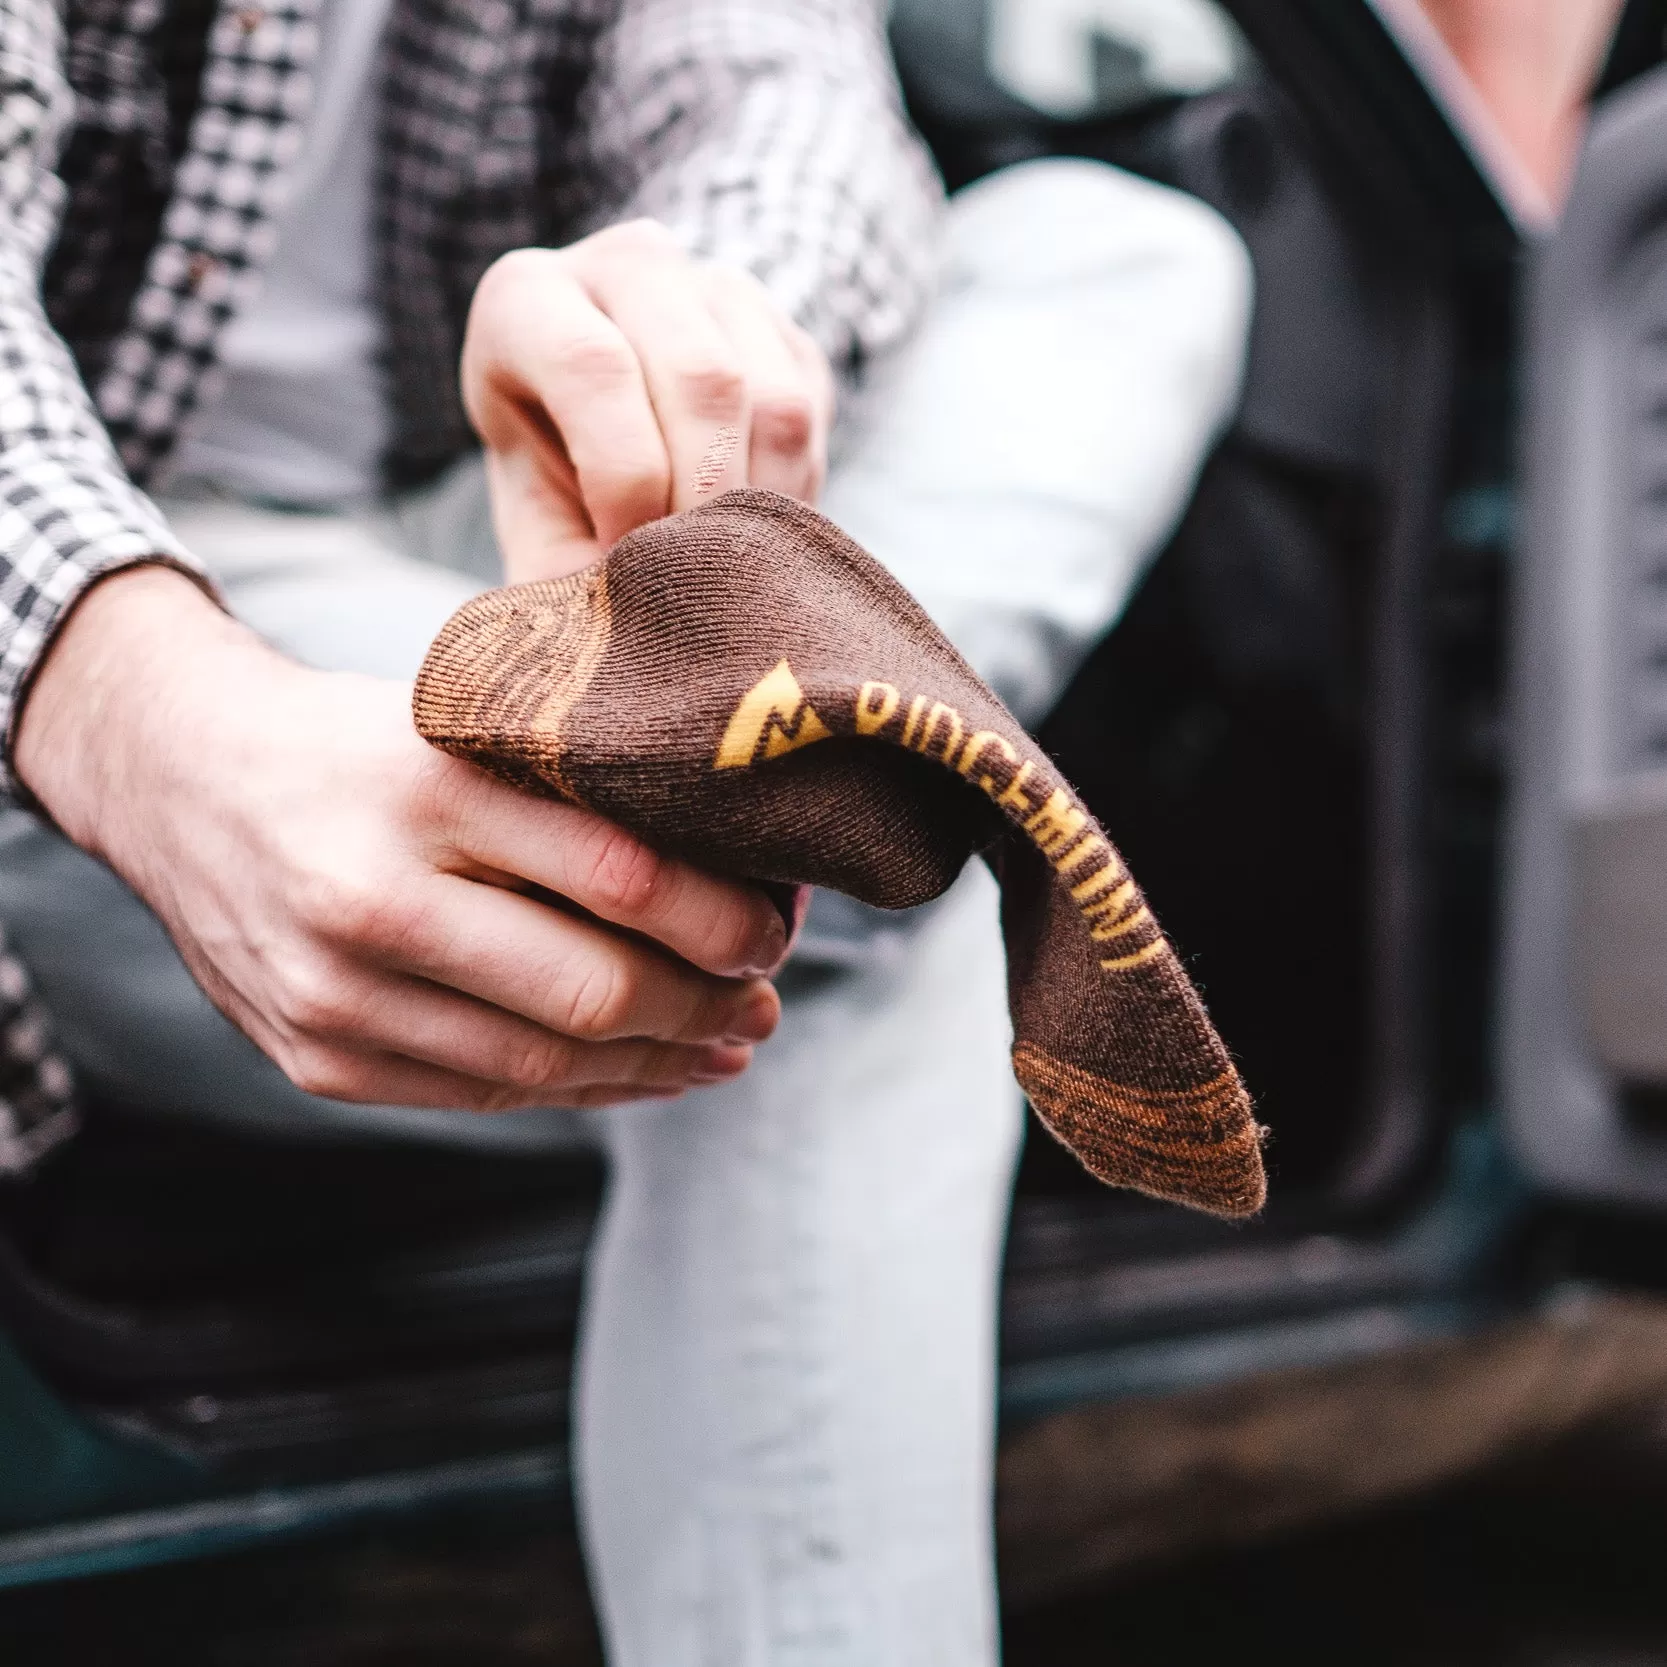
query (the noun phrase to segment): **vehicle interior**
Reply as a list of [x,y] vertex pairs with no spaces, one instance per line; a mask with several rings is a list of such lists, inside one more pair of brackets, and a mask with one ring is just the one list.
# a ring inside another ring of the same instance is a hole
[[[1008,1365],[1358,1302],[1398,1277],[1371,1249],[1439,1185],[1451,1131],[1489,1104],[1504,639],[1502,569],[1512,467],[1510,356],[1520,237],[1436,104],[1365,0],[1173,0],[1202,45],[1177,68],[1131,23],[1150,8],[1079,4],[1091,81],[1067,100],[1002,73],[1002,35],[1023,0],[899,0],[893,28],[908,103],[952,188],[1028,156],[1095,156],[1197,195],[1231,221],[1252,252],[1258,293],[1243,406],[1206,465],[1189,512],[1128,609],[1047,722],[1042,738],[1121,846],[1201,987],[1270,1128],[1271,1204],[1261,1220],[1234,1228],[1100,1187],[1031,1124],[1005,1273],[1004,1348]],[[0,1323],[46,1381],[109,1428],[193,1459],[225,1481],[295,1480],[560,1441],[585,1244],[604,1176],[586,1154],[493,1157],[411,1147],[287,1146],[138,1118],[122,1106],[95,1105],[84,1129],[35,1179],[0,1193]],[[1616,84],[1661,56],[1659,6],[1632,5],[1604,76]],[[1323,1237],[1334,1253],[1296,1275],[1293,1252]]]

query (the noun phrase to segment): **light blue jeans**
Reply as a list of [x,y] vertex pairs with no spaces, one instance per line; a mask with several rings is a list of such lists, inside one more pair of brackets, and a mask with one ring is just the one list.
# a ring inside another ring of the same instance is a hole
[[[1007,1066],[1008,1027],[994,885],[980,864],[905,929],[876,934],[859,919],[788,969],[783,1024],[740,1082],[602,1114],[522,1113],[496,1118],[320,1101],[298,1091],[201,996],[154,917],[106,871],[22,813],[0,817],[0,918],[30,966],[85,1086],[135,1106],[325,1142],[347,1133],[515,1147],[594,1139],[611,1157],[609,1194],[588,1271],[578,1357],[575,1447],[581,1523],[611,1660],[618,1667],[990,1667],[998,1653],[990,1521],[997,1273],[1022,1109]],[[1108,625],[1176,516],[1238,385],[1248,304],[1247,264],[1233,235],[1198,204],[1091,163],[1018,167],[964,194],[952,210],[943,296],[914,346],[875,375],[846,422],[825,506],[899,573],[1023,716],[1043,709],[1088,644]],[[179,501],[164,506],[242,618],[304,662],[407,679],[449,612],[490,578],[492,549],[479,467],[470,463],[421,496],[356,515],[289,515],[237,504]]]

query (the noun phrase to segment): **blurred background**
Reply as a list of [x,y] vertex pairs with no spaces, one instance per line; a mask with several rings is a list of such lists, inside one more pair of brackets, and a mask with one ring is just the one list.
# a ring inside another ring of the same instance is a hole
[[[1016,1667],[1184,1667],[1232,1658],[1319,1667],[1343,1660],[1376,1667],[1649,1667],[1667,1662],[1667,1604],[1660,1567],[1661,1509],[1667,1478],[1660,1433],[1647,1426],[1597,1435],[1432,1494],[1316,1529],[1094,1581],[1064,1597],[1007,1611],[1005,1659]],[[495,1513],[397,1530],[361,1531],[309,1544],[14,1594],[0,1608],[8,1661],[98,1667],[483,1667],[594,1667],[600,1662],[573,1540],[549,1527],[548,1513]]]
[[[1093,156],[1194,195],[1228,219],[1251,252],[1257,291],[1244,396],[1170,545],[1043,729],[1043,739],[1120,842],[1239,1055],[1273,1135],[1268,1215],[1237,1229],[1101,1190],[1045,1139],[1026,1148],[1004,1278],[1000,1539],[1011,1662],[1251,1660],[1559,1664],[1667,1663],[1667,1027],[1667,289],[1667,3],[1569,0],[897,0],[893,36],[909,106],[953,189],[1031,156]],[[223,1135],[155,1131],[94,1114],[84,1137],[0,1215],[0,1651],[17,1662],[584,1663],[598,1659],[566,1501],[565,1388],[579,1265],[600,1182],[591,1161],[402,1156],[391,1186],[386,1153],[344,1154],[329,1178]]]

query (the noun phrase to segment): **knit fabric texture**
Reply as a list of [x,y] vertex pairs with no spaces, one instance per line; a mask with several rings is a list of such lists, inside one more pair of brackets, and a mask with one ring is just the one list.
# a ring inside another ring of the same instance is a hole
[[1254,1214],[1266,1196],[1260,1137],[1245,1089],[1191,982],[1110,840],[1027,734],[883,567],[815,511],[775,494],[743,489],[635,532],[592,567],[565,579],[490,591],[463,606],[432,645],[415,687],[415,722],[429,742],[534,792],[590,808],[666,852],[727,875],[768,883],[823,885],[888,909],[916,906],[945,892],[971,855],[982,854],[1000,880],[1016,1076],[1044,1124],[1099,1179],[1228,1217]]

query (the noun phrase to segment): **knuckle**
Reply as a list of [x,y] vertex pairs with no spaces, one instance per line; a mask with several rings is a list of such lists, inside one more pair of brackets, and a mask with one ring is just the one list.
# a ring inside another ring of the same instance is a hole
[[614,955],[603,955],[592,959],[573,981],[563,1006],[561,1029],[571,1036],[593,1040],[605,1040],[619,1035],[625,1028],[636,1005],[638,978],[634,971]]
[[576,329],[551,348],[552,367],[561,377],[605,389],[612,389],[635,380],[638,369],[634,355],[624,337],[593,329]]
[[612,917],[639,918],[650,912],[666,888],[670,870],[666,860],[629,832],[605,822],[598,826],[595,848],[585,871],[584,894],[577,899]]
[[672,377],[680,398],[697,415],[714,419],[734,419],[744,408],[747,389],[746,380],[738,365],[718,358],[685,363],[676,367]]
[[428,936],[428,920],[425,910],[409,890],[354,881],[335,881],[322,886],[310,900],[311,922],[321,939],[382,960],[423,961],[422,946]]
[[446,843],[477,823],[499,785],[484,770],[429,746],[415,767],[409,789],[409,809],[412,825],[423,834],[439,835]]
[[491,262],[481,280],[482,286],[489,283],[499,286],[532,276],[549,257],[547,251],[529,247],[520,247],[504,252]]
[[350,997],[345,980],[336,969],[321,961],[296,961],[282,971],[272,1002],[277,1016],[289,1032],[300,1037],[330,1035],[351,1028],[355,1004]]
[[522,1087],[499,1084],[482,1086],[468,1091],[465,1108],[473,1112],[490,1115],[519,1109],[528,1103],[528,1096]]
[[780,453],[797,454],[807,450],[814,439],[817,423],[816,407],[808,394],[778,392],[755,398],[752,414],[752,429],[755,442],[767,450]]
[[515,305],[520,297],[548,280],[552,262],[561,258],[551,251],[535,248],[517,248],[498,256],[485,270],[475,288],[470,304],[470,324],[478,327],[487,320],[498,317],[500,308]]
[[410,931],[409,908],[405,901],[372,887],[352,885],[337,888],[332,903],[332,912],[326,924],[340,941],[373,950],[385,949],[404,938]]
[[528,1041],[512,1051],[503,1063],[499,1076],[508,1090],[537,1090],[563,1082],[574,1073],[576,1049],[572,1042],[557,1036]]
[[294,1086],[310,1096],[351,1102],[375,1098],[370,1089],[368,1070],[365,1063],[339,1051],[322,1048],[305,1048],[297,1051],[285,1064],[285,1073]]
[[351,937],[372,907],[371,887],[359,878],[334,869],[318,867],[296,877],[292,895],[292,909],[297,918],[312,931],[331,939]]

